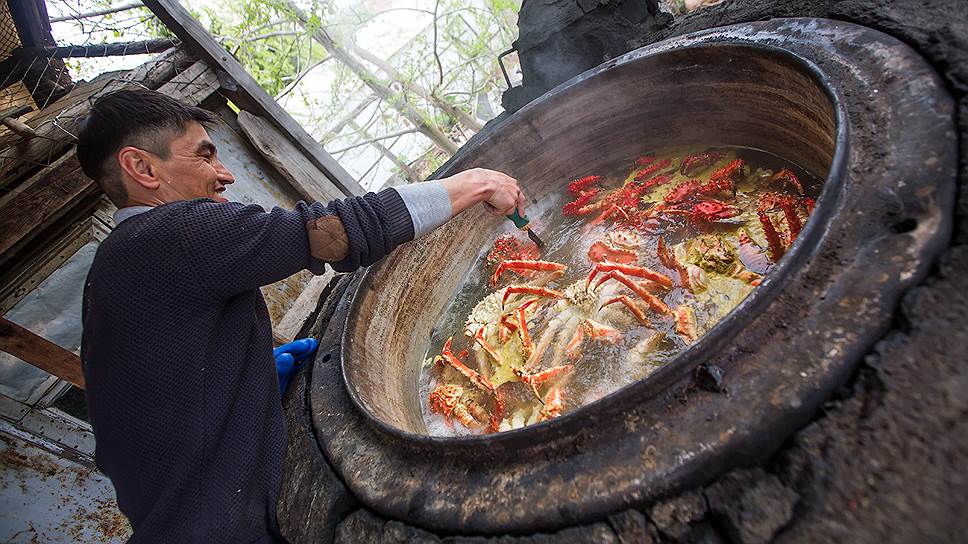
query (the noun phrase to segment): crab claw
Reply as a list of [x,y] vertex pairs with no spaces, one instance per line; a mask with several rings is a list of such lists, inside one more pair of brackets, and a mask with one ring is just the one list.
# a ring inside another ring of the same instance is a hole
[[491,382],[475,371],[465,365],[452,353],[451,349],[452,337],[445,342],[442,351],[443,361],[451,366],[473,383],[482,389],[493,394],[497,394],[495,388]]
[[583,324],[589,337],[594,340],[598,340],[609,343],[617,343],[623,336],[621,332],[613,327],[595,321],[590,319],[586,319]]
[[581,355],[581,347],[584,337],[584,327],[582,326],[577,327],[573,336],[566,346],[566,356],[571,360],[578,359]]
[[538,389],[544,382],[563,374],[571,371],[574,367],[572,364],[555,367],[534,373],[526,373],[515,368],[513,371],[521,381],[531,387],[534,394],[538,400],[543,402],[539,393]]
[[621,295],[608,299],[600,308],[600,309],[617,302],[624,304],[643,325],[648,325],[650,324],[647,319],[645,314],[642,309],[635,305],[633,301],[627,295]]
[[563,396],[559,388],[555,388],[550,391],[543,402],[544,406],[538,417],[538,421],[546,421],[560,416],[563,409]]
[[667,268],[677,271],[680,277],[680,283],[682,287],[692,292],[693,286],[687,268],[678,261],[673,250],[669,249],[665,241],[664,237],[660,236],[657,245],[657,255],[661,264]]
[[615,279],[630,289],[637,295],[644,300],[649,307],[654,311],[664,314],[672,313],[669,308],[662,300],[652,294],[643,286],[637,283],[624,273],[618,270],[611,270],[599,279],[596,288],[609,279]]
[[[528,294],[535,295],[540,297],[560,299],[566,297],[562,292],[547,288],[541,287],[521,285],[507,286],[507,288],[502,299],[502,307],[505,305],[509,297],[515,294]],[[530,300],[528,304],[532,304],[534,302]]]
[[698,337],[695,318],[693,310],[687,306],[683,305],[677,307],[675,311],[675,329],[677,333],[685,338],[691,343],[696,341]]
[[626,274],[646,279],[656,283],[667,289],[672,288],[673,284],[672,279],[665,275],[643,266],[629,265],[605,261],[596,264],[588,277],[586,288],[590,285],[592,281],[598,272],[608,272],[617,270]]
[[499,264],[491,280],[491,285],[495,287],[501,274],[506,270],[512,270],[516,272],[533,271],[552,271],[558,273],[563,273],[567,265],[547,261],[529,260],[506,260]]

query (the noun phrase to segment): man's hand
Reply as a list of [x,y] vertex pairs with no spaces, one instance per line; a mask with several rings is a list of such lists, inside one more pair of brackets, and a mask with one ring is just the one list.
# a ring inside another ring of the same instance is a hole
[[522,217],[526,215],[525,211],[526,199],[514,178],[497,171],[480,168],[476,168],[460,172],[441,181],[447,190],[451,200],[452,212],[454,216],[478,203],[482,203],[492,213],[496,215],[510,215],[516,210]]
[[280,393],[284,395],[288,382],[301,365],[295,364],[304,360],[314,353],[318,346],[318,341],[313,338],[304,338],[283,345],[273,350],[273,354],[280,385]]

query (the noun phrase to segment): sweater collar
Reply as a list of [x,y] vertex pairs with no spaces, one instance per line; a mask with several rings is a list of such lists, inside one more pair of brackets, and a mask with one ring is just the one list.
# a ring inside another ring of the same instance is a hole
[[124,221],[134,216],[145,212],[154,208],[152,206],[140,205],[142,206],[130,206],[118,209],[113,215],[115,225],[119,225]]

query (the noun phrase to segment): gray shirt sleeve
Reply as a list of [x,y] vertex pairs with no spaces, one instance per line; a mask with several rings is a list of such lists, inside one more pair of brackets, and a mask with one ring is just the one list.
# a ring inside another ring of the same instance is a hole
[[401,197],[411,217],[414,229],[414,239],[428,233],[448,221],[452,215],[452,209],[449,195],[446,189],[439,180],[435,180],[392,187]]

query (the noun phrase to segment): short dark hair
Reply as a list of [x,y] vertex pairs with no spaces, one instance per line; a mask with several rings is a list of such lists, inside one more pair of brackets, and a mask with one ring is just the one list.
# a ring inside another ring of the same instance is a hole
[[78,137],[77,156],[84,174],[97,182],[105,194],[119,207],[127,202],[127,194],[122,181],[120,168],[114,160],[115,155],[122,147],[132,146],[144,149],[163,158],[169,158],[171,141],[185,132],[189,123],[195,121],[207,126],[215,124],[215,116],[209,111],[183,103],[159,92],[147,89],[132,89],[111,92],[97,99]]

